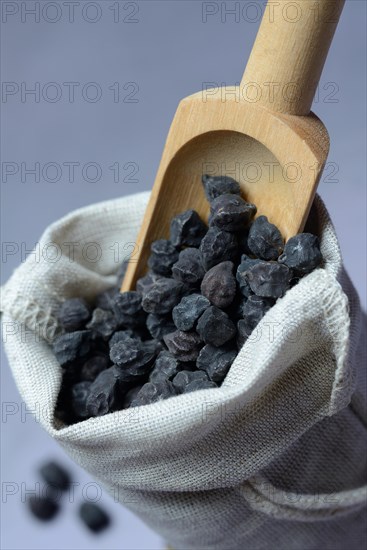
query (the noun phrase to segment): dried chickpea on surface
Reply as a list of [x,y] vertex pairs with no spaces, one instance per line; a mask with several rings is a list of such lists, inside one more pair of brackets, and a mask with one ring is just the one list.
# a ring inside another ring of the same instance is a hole
[[97,296],[93,308],[81,298],[67,299],[60,308],[58,319],[65,332],[54,341],[53,350],[63,370],[63,381],[55,414],[62,421],[69,424],[125,408],[145,405],[183,393],[220,386],[241,347],[267,311],[302,277],[320,265],[322,257],[317,236],[304,232],[293,237],[285,244],[280,231],[263,215],[254,220],[256,206],[245,201],[241,196],[239,183],[227,176],[202,176],[206,196],[210,204],[209,228],[192,209],[173,217],[169,240],[162,239],[152,242],[147,274],[137,281],[136,290],[123,293],[119,292],[126,264],[120,267],[117,286]]
[[[38,520],[44,522],[48,522],[54,519],[60,512],[62,508],[62,501],[61,496],[66,494],[74,483],[70,474],[65,468],[58,463],[52,460],[44,463],[38,470],[38,474],[43,483],[43,488],[42,492],[30,494],[25,501],[31,514]],[[110,525],[111,521],[109,514],[97,504],[90,502],[82,502],[78,507],[78,515],[83,524],[93,533],[98,533],[104,530]],[[75,301],[73,303],[76,311],[79,302]],[[76,320],[78,316],[72,315],[69,319],[69,322],[72,316]],[[79,314],[82,310],[83,309],[79,309]],[[67,311],[72,311],[72,308]]]

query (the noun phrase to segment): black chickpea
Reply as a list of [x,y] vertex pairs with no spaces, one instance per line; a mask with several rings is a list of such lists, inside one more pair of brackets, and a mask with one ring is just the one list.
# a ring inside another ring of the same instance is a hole
[[64,372],[63,381],[55,414],[61,421],[69,424],[125,408],[146,405],[181,394],[220,386],[242,346],[267,312],[300,278],[320,265],[322,258],[317,237],[308,233],[296,235],[285,244],[279,230],[264,215],[254,219],[257,207],[243,200],[238,182],[227,176],[203,176],[204,191],[210,203],[208,227],[193,209],[175,215],[171,223],[169,240],[162,239],[152,242],[147,274],[137,281],[136,290],[120,294],[119,290],[126,267],[125,261],[118,271],[117,286],[99,294],[92,309],[82,298],[67,299],[60,309],[58,319],[65,332],[53,343],[54,352]]

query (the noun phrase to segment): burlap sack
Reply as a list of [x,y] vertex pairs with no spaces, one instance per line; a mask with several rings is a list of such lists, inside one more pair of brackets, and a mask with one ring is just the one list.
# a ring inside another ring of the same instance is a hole
[[89,298],[112,284],[117,266],[116,258],[117,242],[120,246],[119,262],[131,250],[149,195],[144,193],[79,209],[50,226],[41,237],[38,254],[32,255],[17,269],[2,290],[3,336],[10,365],[20,392],[28,407],[42,410],[41,424],[75,460],[176,549],[265,550],[276,547],[286,550],[358,550],[364,547],[366,493],[365,476],[366,442],[365,350],[366,324],[354,289],[345,273],[335,232],[321,200],[316,199],[311,218],[313,228],[320,236],[325,265],[308,275],[268,312],[236,358],[221,388],[181,395],[155,404],[87,420],[69,427],[63,427],[52,417],[61,379],[61,370],[48,343],[58,331],[54,313],[62,299],[83,295]]

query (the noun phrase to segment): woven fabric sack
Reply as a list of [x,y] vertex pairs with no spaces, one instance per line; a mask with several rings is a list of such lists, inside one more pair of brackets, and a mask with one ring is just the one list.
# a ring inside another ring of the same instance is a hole
[[37,250],[18,267],[2,289],[3,339],[11,368],[21,395],[29,408],[41,410],[41,424],[72,458],[100,482],[123,504],[138,515],[176,549],[267,550],[276,547],[286,550],[360,550],[365,544],[366,494],[366,352],[366,319],[361,311],[357,295],[344,269],[335,231],[320,198],[316,198],[308,223],[320,238],[324,265],[305,277],[269,311],[240,351],[221,387],[182,395],[144,407],[120,411],[65,427],[53,418],[62,373],[49,344],[59,331],[55,314],[63,299],[82,295],[88,299],[114,284],[117,267],[116,250],[126,254],[134,250],[134,242],[150,194],[144,193],[81,208],[49,226],[41,237]]

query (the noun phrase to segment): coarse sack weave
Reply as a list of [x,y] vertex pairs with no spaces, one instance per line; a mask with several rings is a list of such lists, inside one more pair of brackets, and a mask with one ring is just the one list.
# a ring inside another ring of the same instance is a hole
[[59,331],[54,315],[63,299],[81,295],[89,298],[114,284],[117,267],[116,250],[120,244],[120,258],[131,250],[147,204],[148,192],[81,208],[48,227],[41,238],[38,248],[14,273],[2,290],[2,304],[5,347],[18,388],[28,407],[42,411],[41,424],[60,443],[73,459],[100,481],[114,496],[165,538],[175,549],[262,550],[277,548],[284,550],[360,550],[365,544],[366,481],[365,477],[366,441],[365,349],[366,323],[355,291],[344,270],[335,232],[321,199],[317,196],[309,221],[320,238],[325,264],[301,280],[267,313],[236,358],[221,388],[189,393],[147,406],[117,412],[64,427],[52,418],[62,373],[48,343]]

